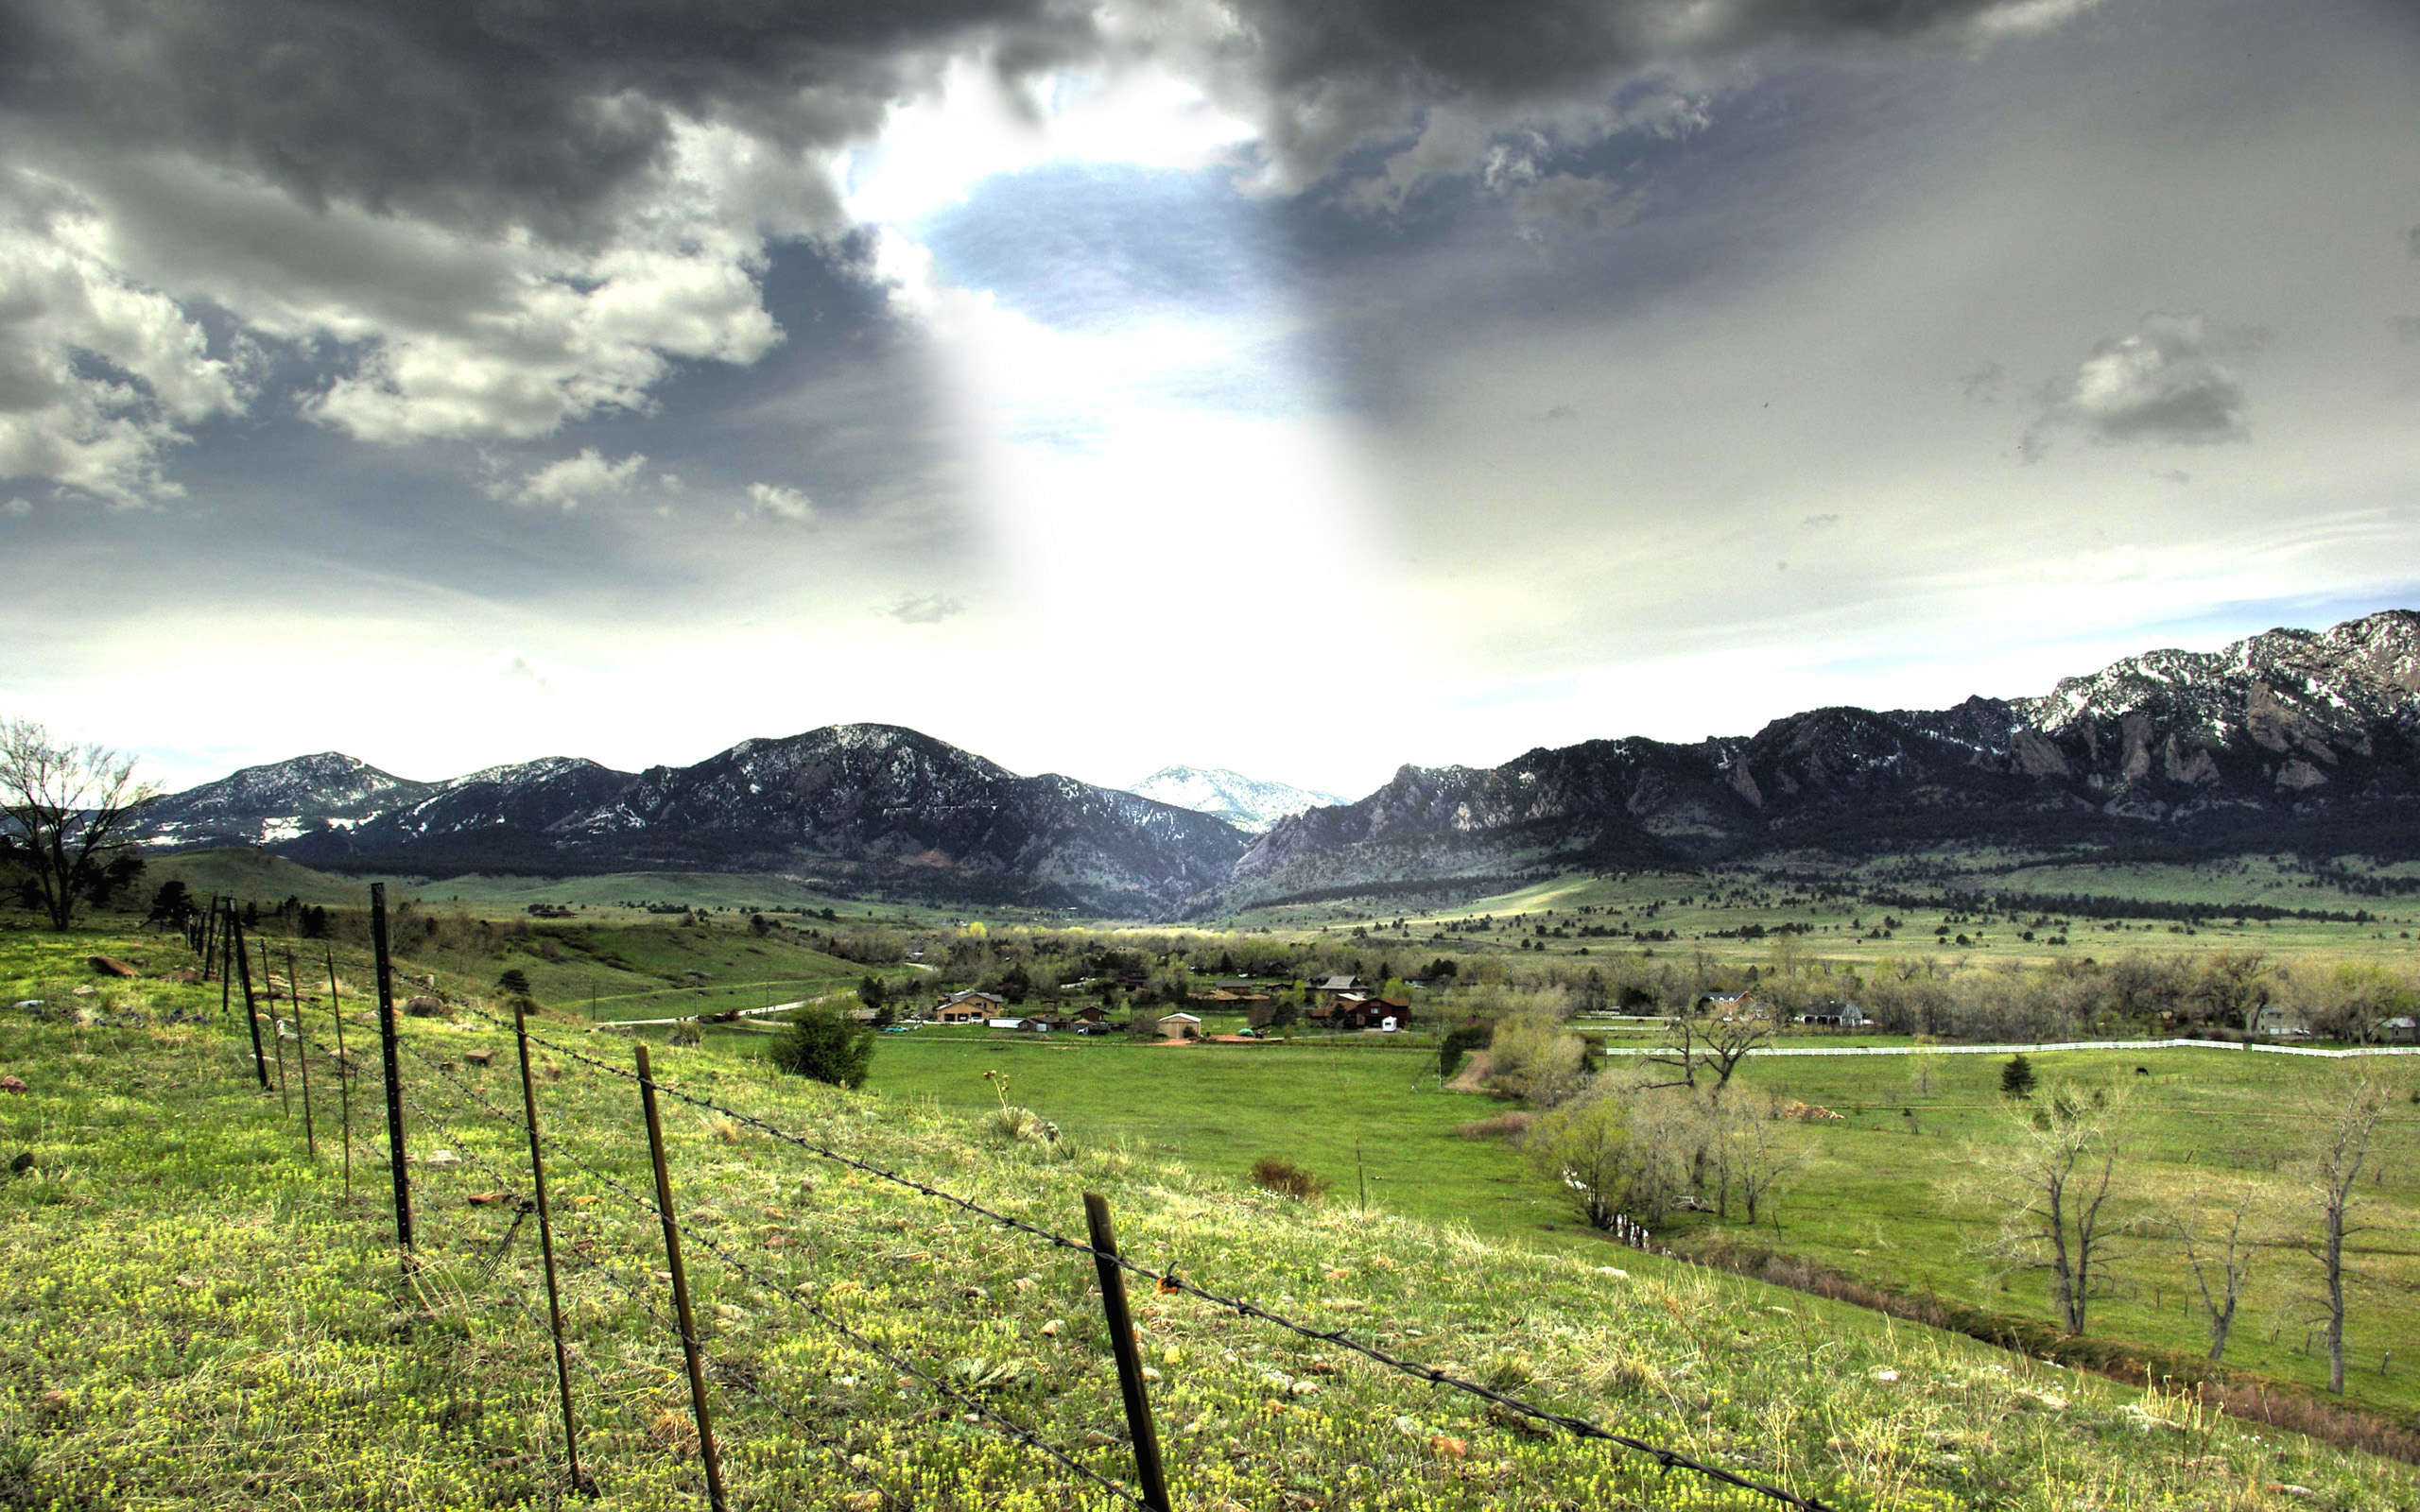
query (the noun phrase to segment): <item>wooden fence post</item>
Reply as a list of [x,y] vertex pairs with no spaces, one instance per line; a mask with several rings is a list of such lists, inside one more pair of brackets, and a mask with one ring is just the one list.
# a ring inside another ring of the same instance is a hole
[[1132,1439],[1142,1502],[1155,1512],[1168,1512],[1170,1503],[1141,1360],[1106,1199],[1097,1193],[1083,1194],[1089,1231]]
[[577,1431],[569,1379],[551,1231],[550,1205],[544,1168],[540,1130],[523,1003],[518,997],[514,1003],[514,1023],[525,1105],[525,1116],[548,1302],[548,1311],[564,1430],[569,1478],[576,1491],[588,1489],[579,1463]]
[[700,1353],[684,1271],[648,1046],[642,1042],[635,1046],[637,1069],[653,1167],[659,1211],[700,1442],[700,1452],[707,1481],[712,1512],[726,1512],[726,1503],[707,1402]]
[[391,974],[383,884],[372,884],[371,917],[389,1143],[389,1159],[399,1248],[408,1268],[413,1240]]

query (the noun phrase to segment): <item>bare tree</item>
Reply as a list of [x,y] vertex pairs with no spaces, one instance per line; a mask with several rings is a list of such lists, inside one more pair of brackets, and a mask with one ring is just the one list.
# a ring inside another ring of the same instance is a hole
[[1743,1012],[1733,1017],[1713,1019],[1706,1026],[1703,1036],[1704,1059],[1717,1074],[1715,1095],[1719,1097],[1745,1057],[1753,1051],[1770,1042],[1774,1031],[1773,1020],[1763,1016],[1750,1018]]
[[2089,1301],[2107,1293],[2106,1269],[2112,1250],[2126,1229],[2118,1210],[2126,1097],[2124,1089],[2086,1091],[2065,1085],[2052,1088],[2048,1097],[2011,1108],[2001,1140],[1978,1145],[1974,1152],[1980,1177],[1978,1194],[1999,1217],[1998,1230],[1982,1247],[2014,1267],[2047,1271],[2051,1300],[2067,1333],[2085,1332]]
[[2200,1290],[2210,1339],[2209,1360],[2221,1359],[2260,1240],[2245,1231],[2256,1206],[2257,1188],[2246,1183],[2231,1207],[2221,1209],[2216,1221],[2204,1220],[2203,1193],[2197,1188],[2179,1208],[2166,1215],[2165,1224],[2181,1241],[2187,1263]]
[[1757,1222],[1760,1208],[1772,1212],[1780,1189],[1804,1163],[1804,1152],[1786,1141],[1780,1123],[1777,1099],[1769,1093],[1754,1098],[1734,1098],[1721,1105],[1718,1117],[1722,1137],[1728,1148],[1726,1161],[1729,1177],[1738,1187],[1750,1226]]
[[134,778],[135,758],[95,744],[77,745],[54,741],[43,726],[28,719],[0,720],[0,856],[23,868],[28,902],[48,916],[53,930],[67,931],[83,903],[103,902],[142,869],[129,844],[128,832],[134,814],[159,795],[158,787]]
[[2332,1392],[2341,1396],[2344,1391],[2345,1261],[2345,1236],[2367,1227],[2351,1221],[2359,1201],[2356,1183],[2364,1166],[2377,1154],[2393,1088],[2366,1059],[2357,1068],[2351,1085],[2330,1088],[2325,1101],[2314,1109],[2320,1116],[2305,1162],[2308,1199],[2316,1211],[2320,1231],[2307,1243],[2321,1270]]

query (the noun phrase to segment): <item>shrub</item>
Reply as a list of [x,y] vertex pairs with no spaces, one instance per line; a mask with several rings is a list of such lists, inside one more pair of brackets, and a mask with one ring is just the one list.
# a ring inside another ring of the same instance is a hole
[[[1540,1173],[1561,1183],[1579,1216],[1592,1228],[1608,1230],[1622,1212],[1634,1186],[1642,1173],[1638,1151],[1633,1150],[1621,1106],[1612,1097],[1600,1095],[1564,1106],[1537,1122],[1527,1142],[1531,1160]],[[1644,1205],[1652,1210],[1660,1205],[1651,1201]]]
[[1314,1200],[1328,1191],[1329,1181],[1314,1173],[1280,1157],[1263,1157],[1253,1162],[1249,1172],[1249,1179],[1263,1191],[1303,1201]]
[[1454,1131],[1457,1137],[1471,1140],[1502,1139],[1516,1139],[1525,1134],[1538,1116],[1526,1110],[1513,1110],[1491,1117],[1461,1125]]
[[862,1086],[869,1074],[875,1034],[827,1007],[807,1007],[769,1048],[768,1058],[782,1072],[852,1089]]

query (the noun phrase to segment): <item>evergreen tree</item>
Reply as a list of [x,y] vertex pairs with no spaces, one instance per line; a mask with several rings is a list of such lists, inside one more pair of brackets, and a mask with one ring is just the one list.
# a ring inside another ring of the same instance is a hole
[[874,1031],[845,1019],[838,1011],[825,1007],[809,1007],[769,1047],[768,1056],[776,1068],[786,1073],[852,1089],[862,1086],[868,1075],[874,1045]]
[[2029,1097],[2035,1085],[2036,1076],[2027,1058],[2021,1053],[2013,1056],[2003,1068],[2001,1078],[2001,1089],[2004,1095],[2013,1098]]

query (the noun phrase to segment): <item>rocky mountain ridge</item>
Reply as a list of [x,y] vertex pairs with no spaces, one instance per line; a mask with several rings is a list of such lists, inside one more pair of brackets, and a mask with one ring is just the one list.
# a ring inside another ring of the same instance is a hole
[[[1818,709],[1774,720],[1753,735],[1674,744],[1630,736],[1532,750],[1495,768],[1405,766],[1373,795],[1281,817],[1258,837],[1195,809],[1052,775],[1024,778],[977,755],[897,726],[846,725],[741,744],[694,765],[625,773],[569,757],[493,768],[442,782],[412,782],[333,751],[248,769],[159,801],[141,834],[155,849],[257,845],[318,866],[539,873],[660,868],[780,871],[854,886],[1069,906],[1119,915],[1215,911],[1324,887],[1529,873],[1543,868],[1680,865],[1790,850],[1862,853],[1981,845],[2333,850],[2420,858],[2420,614],[2395,610],[2317,631],[2275,629],[2210,653],[2148,651],[2022,699],[1974,697],[1945,711]],[[1221,774],[1171,767],[1173,784],[1206,798]]]
[[1802,847],[1853,852],[1973,843],[2295,845],[2323,834],[2411,849],[2420,836],[2420,614],[2394,610],[2317,632],[2278,628],[2209,653],[2154,650],[2063,681],[2040,698],[1976,698],[1940,712],[1823,708],[1775,720],[1753,736],[1678,745],[1633,737],[1529,752],[1496,768],[1407,768],[1368,799],[1280,821],[1238,863],[1219,907],[1324,887],[1565,866],[1677,864]]
[[751,739],[694,765],[625,773],[577,758],[555,758],[483,770],[441,783],[408,782],[334,752],[252,768],[163,799],[148,811],[138,838],[155,850],[254,845],[310,864],[434,871],[555,872],[657,868],[780,871],[852,885],[1080,906],[1103,912],[1160,913],[1223,880],[1248,838],[1214,817],[1059,776],[1021,777],[983,758],[899,727],[845,724],[780,739]]

